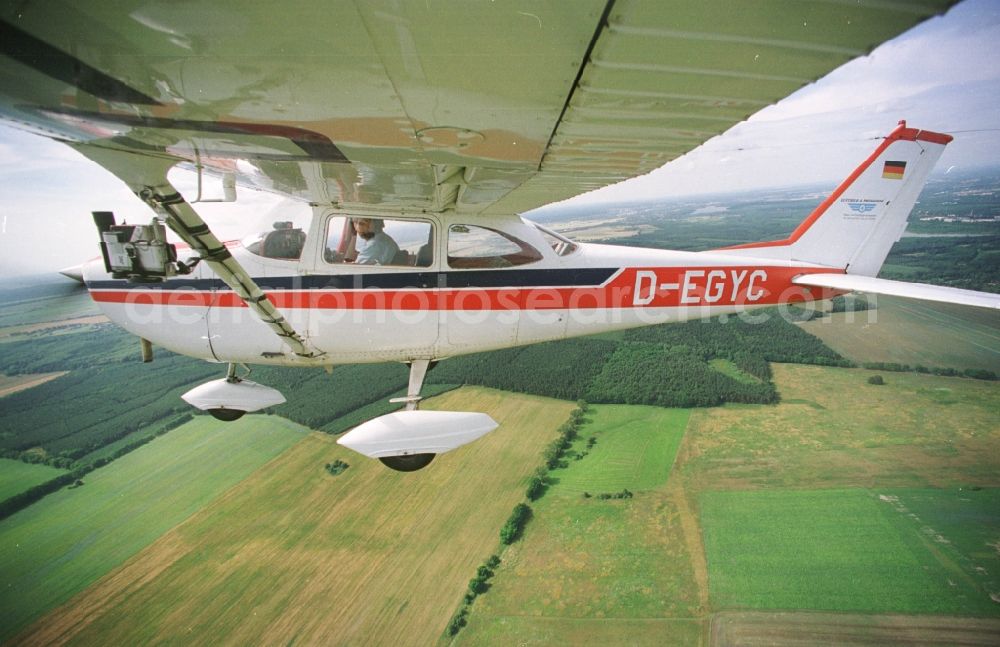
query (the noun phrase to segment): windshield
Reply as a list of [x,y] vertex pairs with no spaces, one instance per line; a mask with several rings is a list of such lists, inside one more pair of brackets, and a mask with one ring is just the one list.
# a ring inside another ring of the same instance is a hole
[[542,255],[531,245],[499,230],[474,225],[456,224],[450,227],[448,233],[448,262],[450,267],[458,269],[489,268],[504,268],[536,262],[542,259]]

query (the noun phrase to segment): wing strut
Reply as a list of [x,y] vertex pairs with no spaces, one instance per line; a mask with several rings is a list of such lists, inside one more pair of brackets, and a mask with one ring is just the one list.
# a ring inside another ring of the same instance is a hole
[[320,354],[291,325],[212,231],[200,216],[177,191],[164,195],[154,188],[148,187],[139,192],[139,197],[165,218],[166,223],[184,242],[188,243],[211,268],[273,332],[283,339],[296,355],[305,358],[313,358]]
[[255,315],[286,343],[295,355],[304,358],[314,358],[324,354],[312,346],[305,338],[296,331],[224,245],[215,235],[197,212],[169,182],[167,172],[178,160],[167,157],[140,155],[115,149],[77,143],[74,148],[123,180],[136,195],[166,220],[166,224],[185,242],[191,246],[221,279],[242,299]]

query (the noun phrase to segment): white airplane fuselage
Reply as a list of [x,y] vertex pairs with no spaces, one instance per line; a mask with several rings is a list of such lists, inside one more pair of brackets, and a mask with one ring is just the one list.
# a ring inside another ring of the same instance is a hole
[[830,272],[830,267],[710,252],[687,252],[580,243],[556,249],[534,224],[517,217],[491,218],[489,226],[539,251],[540,259],[510,267],[467,267],[458,268],[450,257],[446,233],[469,221],[458,213],[422,215],[413,219],[432,226],[433,257],[427,266],[386,266],[328,262],[324,252],[328,219],[345,215],[317,209],[298,260],[263,257],[237,242],[226,246],[294,328],[321,353],[312,359],[295,355],[203,262],[188,274],[149,284],[111,278],[100,258],[85,265],[83,275],[92,296],[110,319],[130,332],[169,350],[210,361],[304,366],[435,359],[642,326],[702,318],[751,309],[830,297],[832,292],[793,284],[791,279],[802,274]]

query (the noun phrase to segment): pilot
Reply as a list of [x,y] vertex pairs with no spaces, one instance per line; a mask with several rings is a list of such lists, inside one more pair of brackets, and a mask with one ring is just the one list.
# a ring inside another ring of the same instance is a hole
[[382,231],[383,221],[379,219],[365,218],[353,218],[353,224],[358,237],[355,243],[356,255],[354,262],[360,264],[388,265],[392,263],[399,250],[397,243],[389,236]]

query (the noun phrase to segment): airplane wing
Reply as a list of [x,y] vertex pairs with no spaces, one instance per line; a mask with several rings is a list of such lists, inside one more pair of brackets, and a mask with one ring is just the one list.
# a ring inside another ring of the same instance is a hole
[[70,144],[127,181],[135,189],[161,185],[163,162],[200,164],[238,174],[240,181],[319,204],[410,212],[456,210],[474,217],[520,212],[651,171],[948,6],[949,0],[909,3],[764,0],[754,3],[618,0],[465,2],[444,0],[147,2],[84,3],[53,0],[43,3],[4,3],[0,18],[0,117],[9,123]]

